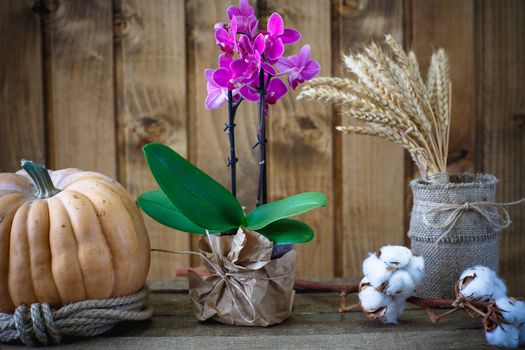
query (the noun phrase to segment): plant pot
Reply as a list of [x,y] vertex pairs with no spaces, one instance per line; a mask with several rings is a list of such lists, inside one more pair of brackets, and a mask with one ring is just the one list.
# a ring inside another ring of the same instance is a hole
[[413,180],[410,184],[413,194],[414,202],[408,235],[411,239],[411,244],[414,254],[421,255],[425,258],[425,275],[416,292],[417,296],[427,298],[455,298],[454,287],[462,271],[476,265],[485,265],[498,272],[498,241],[500,229],[494,222],[494,218],[498,221],[498,208],[491,204],[494,200],[497,178],[487,174],[465,174],[450,174],[450,183],[430,183],[420,179]]
[[189,293],[194,313],[197,319],[201,321],[212,319],[225,324],[245,326],[268,326],[283,322],[290,316],[293,303],[294,293],[293,288],[296,256],[296,252],[292,250],[277,258],[272,260],[273,244],[268,239],[256,232],[239,229],[235,236],[225,236],[211,235],[203,236],[199,243],[202,258],[209,271],[209,276],[201,276],[189,270]]
[[285,254],[292,250],[293,250],[293,244],[275,244],[274,246],[273,244],[272,255],[271,259],[277,259],[281,257]]

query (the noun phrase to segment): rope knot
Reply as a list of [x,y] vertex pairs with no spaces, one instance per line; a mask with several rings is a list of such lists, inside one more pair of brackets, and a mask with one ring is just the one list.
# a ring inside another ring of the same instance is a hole
[[17,333],[19,338],[24,344],[29,346],[33,346],[34,344],[33,338],[31,332],[32,329],[31,320],[29,316],[27,306],[23,304],[16,308],[13,318],[13,322]]
[[21,304],[15,311],[13,317],[13,321],[17,336],[26,346],[35,346],[35,338],[41,345],[58,344],[61,340],[61,336],[55,327],[52,312],[50,306],[47,304],[32,304],[29,309],[27,305]]
[[[473,202],[457,203],[443,203],[419,201],[415,201],[413,204],[428,208],[423,211],[422,220],[425,225],[431,228],[438,229],[446,229],[444,233],[434,242],[437,244],[443,239],[448,236],[459,221],[464,212],[469,211],[475,211],[497,229],[503,229],[508,227],[512,222],[506,207],[525,203],[525,199],[521,199],[517,201],[505,203],[499,203],[488,201]],[[428,215],[433,214],[432,220]],[[440,216],[434,216],[437,214],[443,214]]]
[[0,313],[0,342],[11,342],[17,340],[28,346],[59,344],[64,336],[68,335],[77,336],[95,336],[107,331],[120,321],[135,321],[144,320],[152,316],[152,310],[146,307],[148,295],[148,290],[144,288],[136,293],[125,296],[99,300],[85,300],[66,305],[54,310],[47,304],[34,303],[29,306],[23,304],[17,307],[13,314]]

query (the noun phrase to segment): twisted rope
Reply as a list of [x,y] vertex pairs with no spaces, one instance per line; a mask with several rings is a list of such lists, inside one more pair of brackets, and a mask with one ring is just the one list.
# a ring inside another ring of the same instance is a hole
[[95,336],[105,332],[121,321],[138,321],[150,318],[152,314],[152,310],[146,306],[149,292],[144,288],[137,293],[126,296],[100,300],[87,300],[69,304],[54,310],[47,304],[32,304],[31,306],[23,305],[18,306],[13,314],[0,313],[0,342],[10,342],[19,340],[27,346],[59,344],[63,336]]
[[[414,201],[415,205],[430,207],[423,213],[422,220],[426,226],[437,229],[448,228],[436,241],[436,244],[448,236],[451,231],[455,227],[463,213],[467,211],[474,211],[478,213],[488,221],[492,225],[496,228],[501,229],[507,228],[511,223],[510,215],[505,207],[525,203],[525,199],[521,199],[517,201],[505,203],[498,203],[485,201],[477,202],[467,202],[460,204],[442,203],[438,203],[419,201]],[[449,213],[446,217],[442,218],[441,222],[430,221],[428,214]],[[497,209],[494,213],[489,210],[493,208]]]

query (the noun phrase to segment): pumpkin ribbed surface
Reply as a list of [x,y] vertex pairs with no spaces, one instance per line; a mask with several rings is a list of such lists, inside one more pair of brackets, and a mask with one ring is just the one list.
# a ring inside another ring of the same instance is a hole
[[95,172],[87,172],[76,169],[66,169],[48,172],[53,184],[60,192],[48,198],[35,198],[36,184],[25,171],[0,174],[0,312],[12,312],[19,304],[47,303],[53,306],[59,306],[86,299],[103,299],[131,294],[140,290],[145,281],[150,266],[150,248],[148,236],[140,211],[125,189],[111,178]]

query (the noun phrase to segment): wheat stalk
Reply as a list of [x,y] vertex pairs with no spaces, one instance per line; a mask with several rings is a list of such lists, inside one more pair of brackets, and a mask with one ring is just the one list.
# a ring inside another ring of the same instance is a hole
[[440,49],[432,55],[426,81],[422,78],[416,56],[413,52],[405,53],[401,45],[391,35],[385,37],[386,50],[373,42],[361,52],[342,56],[346,68],[355,75],[356,79],[329,77],[316,78],[305,85],[297,98],[313,100],[326,104],[331,104],[338,107],[342,115],[358,121],[365,126],[338,126],[336,130],[345,133],[374,136],[386,139],[407,149],[424,178],[433,173],[446,173],[446,165],[450,125],[451,89],[448,58],[444,50]]

